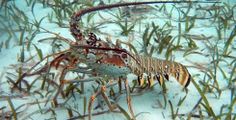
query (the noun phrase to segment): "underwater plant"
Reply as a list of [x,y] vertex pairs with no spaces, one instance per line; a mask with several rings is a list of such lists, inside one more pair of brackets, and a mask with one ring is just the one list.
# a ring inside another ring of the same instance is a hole
[[[231,91],[231,104],[225,106],[230,107],[226,116],[224,112],[226,107],[222,107],[221,113],[217,114],[212,106],[207,93],[216,95],[219,99],[224,91],[220,86],[217,72],[220,70],[225,79],[229,79],[229,84],[232,84],[235,80],[234,68],[230,77],[224,71],[225,69],[220,67],[223,60],[223,55],[217,47],[206,42],[206,45],[211,53],[206,54],[199,50],[198,40],[208,41],[215,37],[208,37],[204,35],[192,35],[191,31],[198,27],[198,16],[190,17],[189,15],[193,3],[202,3],[198,1],[194,1],[185,8],[172,7],[180,10],[179,13],[183,13],[182,17],[179,16],[178,29],[176,30],[173,22],[168,19],[163,26],[155,22],[145,25],[144,31],[140,32],[137,40],[141,46],[141,50],[130,41],[126,42],[117,40],[115,42],[109,39],[104,40],[94,34],[101,30],[93,20],[97,14],[93,12],[99,12],[100,17],[102,17],[101,10],[123,6],[144,4],[165,3],[190,3],[188,2],[172,1],[121,3],[113,4],[109,5],[95,6],[95,2],[86,2],[55,0],[52,1],[42,0],[44,7],[52,7],[52,13],[37,20],[36,10],[32,9],[33,20],[26,21],[24,27],[20,27],[19,38],[17,44],[21,49],[18,55],[19,66],[15,67],[17,75],[7,72],[7,79],[10,84],[13,91],[20,91],[21,93],[39,96],[42,98],[48,98],[44,101],[38,98],[35,102],[27,104],[38,105],[38,110],[27,115],[22,118],[29,118],[36,113],[45,114],[48,112],[52,114],[51,118],[57,119],[57,110],[61,108],[66,110],[70,119],[75,119],[88,117],[90,119],[94,116],[106,113],[111,111],[115,113],[122,113],[126,119],[136,119],[139,114],[135,114],[137,105],[130,101],[133,94],[141,94],[147,90],[154,89],[154,79],[159,82],[163,90],[163,102],[158,99],[160,106],[164,106],[165,110],[169,105],[171,119],[196,117],[201,119],[206,118],[212,118],[216,119],[225,117],[230,119],[234,112],[235,91],[232,87]],[[173,79],[177,80],[187,91],[187,87],[191,81],[199,94],[200,99],[190,113],[182,114],[181,107],[185,105],[187,98],[187,94],[176,103],[177,100],[172,101],[165,90],[169,90],[164,80]],[[211,56],[210,67],[206,69],[198,64],[192,63],[192,66],[186,66],[181,62],[173,62],[176,52],[184,52],[184,56],[188,57],[195,54]],[[63,37],[60,33],[52,32],[42,27],[46,17],[50,22],[62,27],[69,28],[74,40]],[[120,27],[119,33],[123,33],[128,36],[134,30],[138,22],[129,26],[128,21],[124,24],[120,21],[113,22]],[[16,108],[8,96],[7,100],[12,112],[2,112],[11,114],[5,118],[12,116],[15,120],[20,113],[19,111],[22,106]],[[199,75],[188,70],[187,67],[191,67],[196,68],[206,73],[203,80],[199,80],[200,85],[195,82]],[[44,43],[51,42],[53,52],[48,55],[44,54],[44,48],[40,47],[37,42]],[[129,113],[118,101],[125,90]],[[128,81],[127,74],[134,73],[137,77],[133,82],[133,87]],[[54,36],[42,38],[36,42],[33,40],[43,33],[48,33]],[[92,112],[95,109],[104,107],[105,102],[110,110],[105,110],[101,112]],[[36,59],[32,54],[28,60],[26,56],[29,50],[33,50],[36,54]],[[93,23],[90,29],[82,20],[88,13],[92,13],[87,16],[87,24]],[[38,3],[33,0],[27,0],[27,5],[33,7]],[[234,58],[227,47],[224,50],[228,58]],[[83,99],[77,100],[71,105],[71,98],[76,98],[76,93]],[[157,54],[165,54],[165,60],[155,58]],[[88,99],[86,93],[91,86],[92,96]],[[231,46],[234,34],[228,39],[227,46]],[[72,14],[69,26],[66,23],[66,18]],[[26,62],[34,62],[29,68],[25,68]],[[167,14],[168,18],[172,18],[165,7],[167,4],[161,6],[166,9],[165,13]],[[23,20],[16,21],[17,25],[22,26]],[[89,87],[84,82],[96,82]],[[50,108],[43,108],[42,102],[47,106],[51,102]],[[73,14],[74,9],[80,8],[84,8]],[[99,106],[92,106],[96,101]],[[224,62],[230,66],[235,62],[230,63]],[[81,101],[84,105],[76,105]],[[124,81],[125,89],[121,88]],[[182,29],[183,23],[185,26],[184,32]],[[177,31],[180,35],[173,35]],[[98,23],[107,24],[104,21]],[[216,3],[214,2],[202,2],[205,3]],[[124,50],[124,46],[129,47]],[[0,110],[5,110],[3,106]],[[57,73],[53,73],[56,69]],[[73,73],[73,77],[69,76]],[[183,37],[186,41],[182,40]],[[117,86],[119,91],[117,92]]]

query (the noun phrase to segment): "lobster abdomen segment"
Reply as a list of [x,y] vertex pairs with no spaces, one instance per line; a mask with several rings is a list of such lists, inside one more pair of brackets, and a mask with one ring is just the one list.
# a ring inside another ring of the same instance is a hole
[[[157,79],[160,84],[162,85],[164,81],[164,79],[169,80],[170,75],[171,76],[175,78],[182,86],[186,87],[189,85],[191,78],[191,76],[186,67],[180,63],[175,62],[173,61],[161,60],[156,58],[144,56],[135,55],[135,59],[140,62],[138,63],[130,58],[129,64],[128,66],[130,67],[131,71],[139,76],[138,79],[140,84],[144,83],[143,82],[142,80],[143,80],[142,74],[145,73],[147,74],[149,79],[147,80],[153,80],[149,78],[152,78]],[[147,82],[151,83],[153,82],[149,81]]]

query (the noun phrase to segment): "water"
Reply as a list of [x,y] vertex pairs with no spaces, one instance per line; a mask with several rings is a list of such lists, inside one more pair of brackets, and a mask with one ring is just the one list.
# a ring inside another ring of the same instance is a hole
[[[0,56],[0,72],[0,119],[9,119],[88,119],[90,109],[92,114],[92,119],[122,120],[132,118],[132,115],[128,108],[126,97],[131,96],[132,109],[137,120],[175,119],[236,119],[235,77],[236,69],[235,57],[236,42],[235,26],[236,20],[235,10],[236,3],[232,0],[225,0],[218,3],[162,3],[115,8],[95,11],[82,16],[78,22],[70,19],[74,12],[93,6],[118,3],[118,0],[83,1],[79,2],[68,0],[2,0],[0,11]],[[144,56],[155,61],[160,58],[163,62],[149,62],[146,58],[142,63],[138,63]],[[119,107],[110,112],[107,102]],[[182,85],[188,81],[188,71],[191,76],[189,85],[185,89]],[[94,102],[89,110],[90,96],[96,95]],[[124,80],[128,80],[129,90],[125,89]],[[159,81],[164,80],[165,84],[160,85],[156,79],[159,74]],[[104,95],[102,95],[102,85],[107,87]],[[96,65],[100,69],[91,69],[89,65]],[[78,26],[84,36],[80,36],[77,30]],[[151,77],[155,78],[153,84],[149,84]],[[142,74],[145,81],[138,82]],[[127,74],[123,74],[122,70],[126,70]],[[70,32],[74,31],[74,37]],[[166,69],[173,72],[165,72]],[[91,32],[97,36],[92,36]],[[130,95],[125,93],[129,91]]]

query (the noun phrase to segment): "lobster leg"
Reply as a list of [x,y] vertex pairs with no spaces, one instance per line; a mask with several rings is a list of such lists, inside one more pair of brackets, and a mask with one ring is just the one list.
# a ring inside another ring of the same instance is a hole
[[131,114],[132,119],[136,120],[135,119],[134,113],[132,108],[131,101],[130,92],[128,84],[128,80],[126,77],[124,82],[125,86],[126,92],[126,97],[129,111]]
[[[60,92],[62,96],[64,99],[65,97],[65,95],[63,91],[64,85],[64,83],[65,85],[67,80],[65,80],[65,77],[68,72],[73,70],[74,68],[75,67],[70,65],[65,67],[64,67],[61,73],[59,80],[60,81],[58,89],[56,94],[54,98],[54,100],[56,100],[58,95],[59,95]],[[57,67],[59,64],[58,62],[58,64]]]
[[[73,65],[76,64],[77,60],[74,58],[72,58],[67,61],[69,61],[69,65],[64,67],[61,74],[59,79],[60,83],[59,88],[58,86],[58,90],[54,98],[55,101],[56,99],[60,92],[63,98],[65,98],[65,95],[63,91],[62,91],[64,87],[64,83],[65,84],[67,80],[65,80],[65,75],[66,77],[67,72],[72,71],[77,67]],[[59,56],[53,61],[52,61],[51,65],[55,65],[56,68],[56,70],[62,61],[63,60],[69,57],[67,56],[69,55],[64,55],[64,54]]]
[[89,101],[88,110],[88,120],[91,120],[92,114],[92,107],[95,100],[97,96],[101,91],[99,90],[91,96]]
[[121,95],[122,91],[122,80],[120,79],[118,79],[119,92]]
[[59,77],[60,82],[57,92],[54,98],[54,100],[56,100],[58,95],[59,95],[60,92],[63,98],[65,97],[65,96],[62,90],[63,90],[64,86],[64,83],[65,79],[64,81],[65,76],[68,71],[68,67],[65,67],[62,71],[60,78]]
[[108,106],[110,111],[112,111],[117,108],[117,105],[116,104],[112,104],[109,100],[109,99],[106,94],[106,86],[102,86],[101,89],[101,93],[104,99]]
[[110,111],[112,111],[117,108],[117,105],[116,104],[112,104],[109,100],[109,99],[106,94],[106,86],[102,86],[100,90],[99,90],[94,94],[91,96],[88,107],[88,111],[89,117],[88,115],[89,118],[87,119],[91,120],[92,114],[92,107],[95,100],[98,95],[101,94],[109,108]]

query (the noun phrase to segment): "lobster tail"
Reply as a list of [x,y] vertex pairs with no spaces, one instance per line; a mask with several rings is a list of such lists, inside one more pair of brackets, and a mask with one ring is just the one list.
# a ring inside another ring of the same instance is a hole
[[174,78],[175,76],[175,78],[182,86],[187,87],[189,84],[191,79],[191,75],[190,74],[185,66],[179,63],[174,62],[173,65],[170,66],[174,67],[169,69],[172,69],[172,72],[168,74],[171,74]]
[[156,65],[160,66],[159,69],[160,72],[157,72],[161,75],[159,75],[159,79],[157,79],[161,85],[162,85],[164,81],[163,82],[164,78],[163,80],[164,77],[166,80],[169,80],[170,76],[174,77],[182,86],[187,87],[189,84],[191,79],[191,75],[190,74],[185,66],[179,63],[171,61],[161,60],[159,60],[155,59],[157,60],[153,60],[159,63]]
[[[170,76],[174,77],[182,86],[187,87],[189,84],[191,79],[191,75],[190,74],[185,66],[179,63],[171,61],[157,59],[155,58],[143,56],[134,55],[136,60],[136,61],[133,61],[133,59],[130,59],[130,63],[129,66],[132,72],[133,72],[139,76],[138,78],[139,84],[141,87],[144,83],[144,81],[143,73],[146,73],[148,78],[144,80],[146,80],[147,80],[150,87],[153,85],[153,79],[155,79],[160,83],[158,84],[163,85],[164,81],[165,80],[169,80]],[[136,62],[137,60],[139,62]]]
[[177,79],[179,83],[185,87],[187,87],[189,85],[191,78],[191,76],[186,67],[181,64],[181,68],[179,72],[179,78]]

